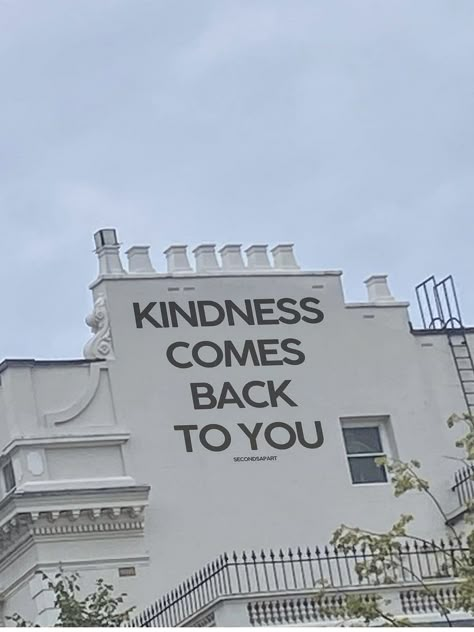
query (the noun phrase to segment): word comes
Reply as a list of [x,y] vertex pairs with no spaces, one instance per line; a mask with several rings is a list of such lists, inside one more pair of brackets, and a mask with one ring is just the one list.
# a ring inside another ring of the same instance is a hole
[[241,343],[235,343],[231,340],[225,340],[220,344],[207,340],[201,341],[191,346],[188,342],[182,341],[173,342],[167,349],[166,354],[169,363],[178,368],[186,369],[196,365],[207,368],[214,368],[222,364],[228,367],[236,365],[243,366],[250,364],[254,366],[273,366],[286,364],[297,365],[304,363],[305,357],[304,352],[296,348],[302,342],[294,338],[282,339],[269,339],[246,340]]
[[136,328],[140,329],[144,328],[144,323],[155,328],[175,328],[184,323],[193,327],[208,327],[217,326],[225,322],[232,327],[238,321],[250,325],[277,325],[282,324],[293,325],[302,321],[313,324],[320,323],[324,318],[323,312],[317,308],[319,300],[314,297],[305,297],[299,300],[291,298],[273,298],[245,299],[242,304],[238,304],[231,300],[225,300],[221,303],[209,300],[188,301],[186,309],[174,301],[164,302],[151,301],[143,307],[137,302],[133,302],[133,310]]
[[[290,449],[298,441],[303,447],[311,449],[319,448],[325,442],[320,421],[314,421],[316,436],[313,441],[307,440],[304,433],[302,423],[298,421],[292,425],[282,422],[275,422],[268,424],[262,432],[263,422],[257,422],[252,429],[242,422],[236,425],[249,441],[250,450],[259,450],[259,442],[265,442],[267,446],[280,450]],[[228,449],[232,442],[232,436],[230,430],[224,426],[217,424],[209,424],[199,429],[198,439],[202,447],[213,452],[219,452]],[[193,438],[197,435],[191,434],[198,430],[198,425],[175,425],[174,430],[183,432],[186,452],[194,452]],[[284,441],[275,438],[275,430],[283,430],[288,434]],[[209,433],[218,434],[218,442],[210,442]]]

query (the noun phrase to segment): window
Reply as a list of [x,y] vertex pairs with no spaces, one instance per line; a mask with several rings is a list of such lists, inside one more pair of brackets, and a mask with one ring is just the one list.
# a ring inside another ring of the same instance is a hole
[[6,494],[16,487],[16,483],[13,468],[10,460],[3,468],[3,477]]
[[385,466],[378,466],[375,461],[379,457],[385,456],[381,438],[380,425],[373,425],[362,425],[358,426],[352,425],[343,426],[343,435],[352,481],[354,484],[377,483],[387,482],[387,476]]

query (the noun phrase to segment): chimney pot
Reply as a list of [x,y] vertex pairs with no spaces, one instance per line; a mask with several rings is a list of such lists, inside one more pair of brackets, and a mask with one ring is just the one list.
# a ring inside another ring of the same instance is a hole
[[115,229],[99,229],[94,235],[95,244],[97,249],[107,245],[118,245],[117,233]]

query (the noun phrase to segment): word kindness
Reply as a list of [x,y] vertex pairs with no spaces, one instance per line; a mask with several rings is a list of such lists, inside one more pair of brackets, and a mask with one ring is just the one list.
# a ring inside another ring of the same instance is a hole
[[214,327],[224,323],[231,326],[242,323],[249,325],[274,325],[285,324],[292,325],[303,321],[309,323],[320,323],[324,317],[323,312],[316,307],[320,301],[314,297],[306,297],[298,301],[291,298],[272,299],[274,298],[246,299],[239,304],[231,300],[226,300],[221,303],[209,300],[188,301],[186,309],[173,301],[165,302],[150,302],[143,306],[137,302],[133,302],[133,307],[136,327],[140,329],[145,325],[160,328],[178,327],[185,323],[193,327]]
[[[133,315],[137,329],[150,328],[160,329],[184,327],[248,326],[289,325],[317,325],[325,319],[316,297],[304,297],[300,299],[288,298],[266,298],[244,299],[239,302],[228,300],[220,301],[206,300],[188,301],[185,306],[172,301],[153,301],[146,304],[133,302]],[[235,341],[228,339],[219,341],[205,340],[191,343],[183,339],[170,343],[166,350],[166,358],[171,366],[180,371],[196,367],[210,369],[218,367],[245,367],[296,366],[305,363],[306,357],[297,338],[262,338]],[[302,421],[287,422],[259,420],[252,424],[242,423],[221,425],[215,423],[199,426],[195,423],[175,425],[174,430],[182,435],[185,452],[193,452],[197,446],[212,452],[226,451],[232,444],[233,437],[240,437],[239,446],[243,440],[251,451],[262,449],[288,450],[297,444],[308,449],[318,448],[325,442],[320,421],[314,421],[304,425]],[[253,379],[238,387],[230,381],[223,381],[219,372],[219,384],[203,381],[189,383],[191,399],[194,411],[241,409],[246,408],[274,410],[281,407],[293,409],[299,405],[291,391],[291,380]]]

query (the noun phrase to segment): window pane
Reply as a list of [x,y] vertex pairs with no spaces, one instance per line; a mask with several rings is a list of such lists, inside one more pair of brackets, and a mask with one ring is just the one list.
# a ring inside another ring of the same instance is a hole
[[349,464],[353,483],[362,483],[385,482],[387,481],[385,467],[376,465],[375,460],[376,457],[349,457]]
[[357,427],[353,428],[344,428],[343,431],[347,454],[370,453],[380,453],[383,451],[380,439],[379,430],[377,427]]

